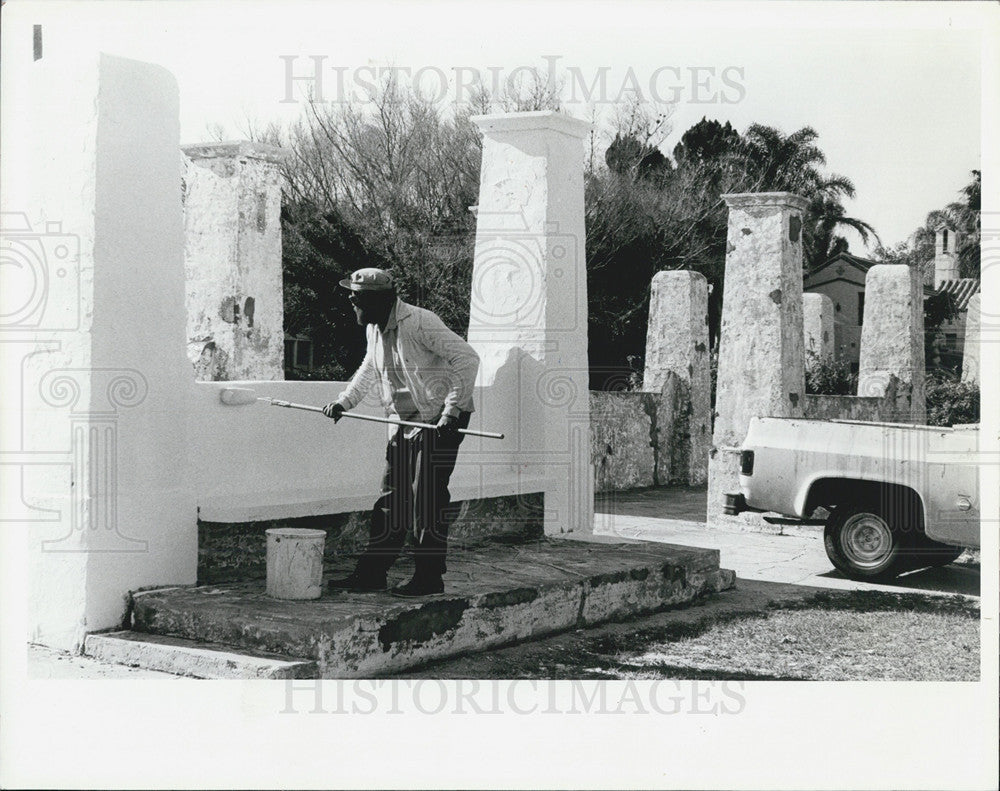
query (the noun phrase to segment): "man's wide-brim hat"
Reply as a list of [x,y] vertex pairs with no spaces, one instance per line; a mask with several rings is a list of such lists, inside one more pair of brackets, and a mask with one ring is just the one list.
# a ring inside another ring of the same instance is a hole
[[387,291],[392,289],[394,285],[391,275],[384,270],[377,268],[363,268],[352,273],[349,277],[338,282],[341,287],[354,291]]

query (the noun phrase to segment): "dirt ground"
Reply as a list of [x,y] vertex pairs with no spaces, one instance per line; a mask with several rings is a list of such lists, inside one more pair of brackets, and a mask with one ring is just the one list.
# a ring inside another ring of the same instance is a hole
[[826,591],[811,587],[737,579],[736,587],[686,607],[623,623],[613,623],[425,666],[393,676],[397,678],[474,679],[610,679],[815,680],[979,680],[979,604],[969,597],[871,591]]

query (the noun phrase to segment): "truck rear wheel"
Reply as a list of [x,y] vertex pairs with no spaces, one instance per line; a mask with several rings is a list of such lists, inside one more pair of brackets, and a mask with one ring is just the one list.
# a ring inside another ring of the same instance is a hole
[[843,506],[835,508],[825,526],[824,541],[827,555],[835,567],[851,579],[869,581],[889,579],[904,571],[908,554],[903,535],[890,519],[875,506]]

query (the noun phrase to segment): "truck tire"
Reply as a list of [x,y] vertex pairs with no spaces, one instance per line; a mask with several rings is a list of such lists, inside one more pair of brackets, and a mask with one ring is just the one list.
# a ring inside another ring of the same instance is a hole
[[840,506],[834,509],[825,526],[824,543],[828,557],[835,567],[849,578],[861,581],[877,581],[890,579],[909,568],[912,561],[912,552],[902,533],[891,518],[878,507],[870,505]]

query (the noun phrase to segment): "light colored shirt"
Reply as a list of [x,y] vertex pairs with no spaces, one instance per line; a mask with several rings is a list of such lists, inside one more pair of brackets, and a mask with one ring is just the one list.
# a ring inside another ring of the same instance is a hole
[[479,365],[479,357],[469,344],[446,326],[435,313],[397,300],[383,331],[376,323],[366,327],[367,347],[365,357],[346,389],[336,399],[347,410],[353,409],[377,385],[381,402],[387,414],[395,413],[404,419],[415,410],[422,420],[431,421],[441,414],[457,415],[461,411],[473,411],[473,389]]
[[390,314],[386,328],[381,335],[386,374],[390,390],[390,409],[398,417],[403,420],[414,420],[421,417],[420,412],[414,401],[403,372],[403,363],[398,347],[398,335],[395,305]]

